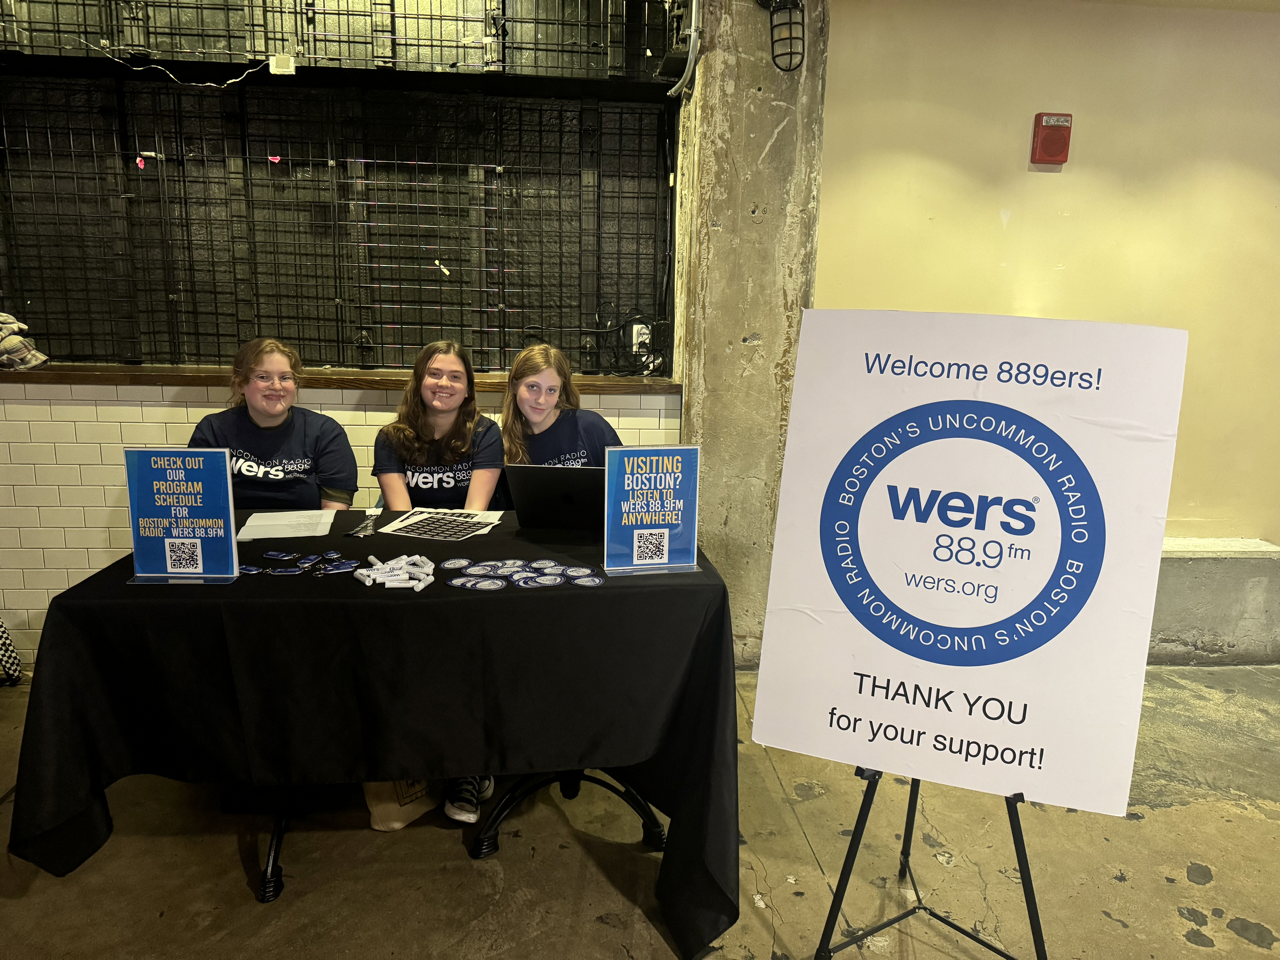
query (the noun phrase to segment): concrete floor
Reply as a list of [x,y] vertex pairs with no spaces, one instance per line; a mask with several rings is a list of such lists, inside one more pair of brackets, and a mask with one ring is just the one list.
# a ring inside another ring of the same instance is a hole
[[[660,859],[639,845],[639,825],[619,801],[587,785],[572,803],[546,792],[508,821],[499,856],[482,862],[467,858],[463,831],[434,812],[397,835],[371,832],[358,786],[316,792],[316,809],[296,822],[284,845],[286,889],[280,901],[263,907],[252,900],[247,874],[265,846],[269,816],[222,813],[219,790],[136,776],[110,789],[116,835],[86,866],[60,881],[9,855],[0,867],[0,955],[9,960],[58,957],[197,958],[266,953],[279,957],[601,958],[636,960],[673,957],[652,893]],[[1280,667],[1152,667],[1148,679],[1129,818],[1123,819],[1024,805],[1023,820],[1050,957],[1110,960],[1271,956],[1280,925]],[[813,955],[863,787],[850,768],[749,743],[755,676],[740,673],[741,919],[709,955],[737,960],[800,960]],[[1033,955],[1002,799],[925,784],[912,859],[926,901],[1025,958]],[[896,881],[896,860],[907,790],[905,781],[885,777],[850,889],[840,928],[864,928],[908,905]],[[861,954],[897,958],[976,958],[993,956],[919,915],[865,943]],[[0,689],[0,791],[13,783],[26,698],[24,687]],[[0,801],[0,837],[8,838],[12,794]]]

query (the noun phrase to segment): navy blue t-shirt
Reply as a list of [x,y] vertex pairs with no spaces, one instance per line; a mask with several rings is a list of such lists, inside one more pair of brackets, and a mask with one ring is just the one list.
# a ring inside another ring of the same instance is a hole
[[504,464],[503,448],[500,429],[494,421],[484,416],[480,416],[473,434],[470,454],[460,461],[445,465],[423,466],[405,464],[382,430],[375,441],[373,475],[392,473],[404,475],[413,507],[424,507],[453,509],[465,507],[473,470],[502,468]]
[[262,428],[252,421],[244,404],[202,418],[187,445],[192,448],[229,448],[231,453],[233,497],[236,509],[286,509],[301,510],[321,508],[321,487],[344,491],[357,491],[357,464],[345,431],[332,417],[294,406],[284,424],[274,428]]
[[527,434],[525,440],[530,465],[584,466],[601,467],[605,465],[604,447],[622,445],[618,435],[603,417],[591,410],[573,409],[562,409],[553,425],[539,434]]

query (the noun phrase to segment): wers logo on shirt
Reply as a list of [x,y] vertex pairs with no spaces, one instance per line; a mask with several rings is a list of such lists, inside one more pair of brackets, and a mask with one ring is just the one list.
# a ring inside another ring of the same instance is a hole
[[472,461],[443,466],[406,466],[405,473],[406,484],[411,490],[415,488],[424,490],[433,489],[450,489],[469,485],[472,473]]
[[232,451],[231,466],[232,474],[250,478],[270,480],[290,480],[308,477],[313,467],[313,460],[309,458],[286,460],[274,459],[264,463],[243,450],[236,449]]
[[576,467],[586,466],[590,464],[590,453],[585,449],[581,449],[577,451],[571,451],[562,453],[544,461],[542,465],[554,465]]

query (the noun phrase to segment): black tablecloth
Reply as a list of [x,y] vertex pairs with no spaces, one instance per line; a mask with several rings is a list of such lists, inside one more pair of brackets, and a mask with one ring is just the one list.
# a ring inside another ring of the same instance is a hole
[[[447,587],[443,573],[422,593],[364,586],[351,576],[243,576],[232,585],[132,585],[132,558],[128,556],[52,600],[42,636],[21,751],[9,850],[59,877],[77,868],[106,842],[112,830],[104,789],[121,777],[148,772],[183,780],[276,785],[354,782],[596,768],[615,771],[672,820],[656,893],[681,953],[691,957],[738,919],[736,720],[729,609],[725,585],[704,557],[701,572],[610,578],[599,588],[563,586],[483,593]],[[330,537],[241,544],[240,562],[270,566],[261,553],[274,547],[313,553],[336,548],[349,558],[420,553],[433,559],[550,559],[601,566],[601,547],[535,539],[518,532],[513,513],[491,534],[454,543],[383,534],[357,539],[340,536],[363,515],[339,514]]]

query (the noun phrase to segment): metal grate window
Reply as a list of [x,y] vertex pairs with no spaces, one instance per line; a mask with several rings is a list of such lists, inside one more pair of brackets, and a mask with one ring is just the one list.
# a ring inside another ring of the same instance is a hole
[[158,59],[239,62],[281,54],[292,55],[303,66],[335,66],[463,73],[494,72],[557,77],[651,79],[672,41],[667,3],[660,0],[288,0],[113,0],[31,0],[0,3],[0,49],[43,55],[147,55]]
[[388,367],[410,366],[422,344],[444,337],[465,342],[480,369],[503,369],[518,350],[540,340],[562,347],[581,372],[669,376],[670,147],[667,108],[655,105],[375,90],[273,88],[265,85],[206,90],[140,80],[8,79],[0,96],[3,148],[0,175],[0,304],[30,325],[46,353],[60,361],[224,363],[247,338],[273,334],[298,345],[309,365]]

